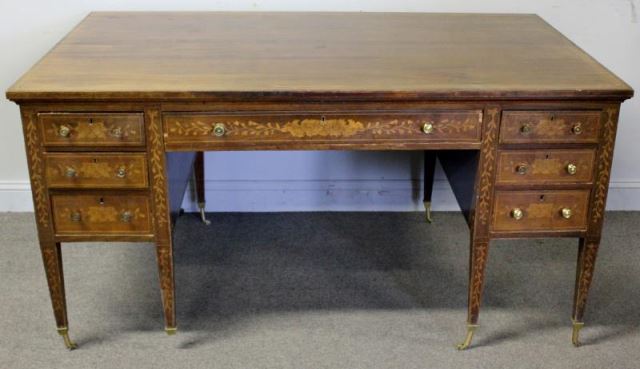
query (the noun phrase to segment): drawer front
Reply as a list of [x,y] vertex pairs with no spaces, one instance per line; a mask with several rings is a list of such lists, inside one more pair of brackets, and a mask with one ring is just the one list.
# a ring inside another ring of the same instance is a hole
[[45,146],[141,146],[145,145],[144,134],[144,124],[143,113],[115,113],[111,114],[91,113],[40,113],[39,118],[43,134],[43,139]]
[[505,232],[550,231],[586,231],[588,206],[590,190],[544,190],[542,191],[496,191],[492,223],[492,230]]
[[151,234],[152,230],[148,197],[142,194],[129,193],[118,195],[99,195],[75,193],[73,194],[53,194],[51,198],[55,230],[57,235],[89,235],[94,234],[109,235]]
[[105,154],[95,153],[89,154],[77,153],[73,154],[65,153],[47,153],[45,157],[46,178],[49,188],[146,188],[148,184],[146,154]]
[[497,183],[515,185],[548,184],[561,184],[566,183],[587,184],[592,182],[594,159],[596,150],[590,149],[583,150],[503,150],[499,152],[498,163]]
[[290,113],[242,115],[229,115],[210,113],[167,113],[163,115],[164,122],[165,144],[185,144],[197,142],[205,142],[215,145],[226,146],[241,143],[272,143],[296,141],[342,143],[369,141],[390,141],[413,142],[446,141],[480,142],[481,134],[482,110],[452,110],[445,111],[382,113],[358,113],[348,114],[326,113]]
[[502,115],[502,122],[500,130],[500,143],[597,143],[600,125],[600,111],[504,111]]

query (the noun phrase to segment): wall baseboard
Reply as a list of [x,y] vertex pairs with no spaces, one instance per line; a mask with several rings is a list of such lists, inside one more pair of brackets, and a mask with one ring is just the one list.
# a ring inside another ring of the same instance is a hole
[[33,202],[30,185],[29,181],[0,181],[0,212],[33,212]]
[[[302,211],[423,211],[421,188],[420,183],[406,180],[349,180],[327,181],[261,181],[207,181],[206,186],[207,205],[206,210],[212,212],[279,212]],[[0,212],[32,212],[33,208],[29,182],[22,181],[0,181]],[[606,210],[640,210],[640,181],[620,181],[611,183]],[[433,211],[455,211],[459,209],[447,181],[441,178],[434,183]],[[183,203],[185,211],[198,211],[190,189],[186,194]]]

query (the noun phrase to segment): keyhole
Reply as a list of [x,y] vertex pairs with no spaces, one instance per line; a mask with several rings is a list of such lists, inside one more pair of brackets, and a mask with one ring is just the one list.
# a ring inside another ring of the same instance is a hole
[[99,200],[99,204],[102,205],[104,205],[104,198],[101,197]]
[[326,118],[325,116],[321,116],[320,120],[321,122],[321,124],[325,124]]
[[97,163],[98,161],[95,157],[93,160],[93,163]]
[[545,197],[545,195],[540,195],[539,197],[539,201],[542,202],[544,201]]
[[93,118],[89,118],[89,124],[92,125],[93,123]]
[[549,154],[546,154],[545,157],[545,159],[549,159]]

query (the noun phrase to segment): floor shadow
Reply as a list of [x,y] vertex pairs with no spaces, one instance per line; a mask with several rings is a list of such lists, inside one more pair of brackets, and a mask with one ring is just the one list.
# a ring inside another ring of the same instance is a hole
[[[181,344],[181,348],[189,348],[204,342],[224,338],[237,330],[250,329],[252,319],[262,314],[319,310],[446,309],[459,310],[462,321],[466,310],[468,249],[469,236],[462,214],[436,213],[434,224],[426,225],[422,213],[226,213],[209,215],[212,225],[204,226],[196,215],[186,214],[178,220],[175,235],[175,259],[178,321],[181,329],[192,333]],[[483,309],[538,309],[546,315],[569,317],[571,304],[577,241],[564,239],[495,241],[490,250]],[[640,300],[636,286],[640,280],[638,262],[625,268],[625,256],[637,261],[640,257],[638,250],[620,252],[622,245],[605,237],[599,267],[592,289],[587,320],[594,324],[614,327],[605,334],[592,338],[584,343],[594,343],[625,331],[616,327],[637,326],[640,319]],[[517,338],[521,333],[550,328],[562,324],[556,323],[543,324],[536,322],[501,331],[494,331],[477,340],[479,345],[494,345],[504,340]],[[142,306],[140,314],[158,314],[158,307]]]

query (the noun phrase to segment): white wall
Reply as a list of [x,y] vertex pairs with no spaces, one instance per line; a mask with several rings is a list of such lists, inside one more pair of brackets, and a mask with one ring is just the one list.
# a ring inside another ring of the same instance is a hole
[[[312,1],[288,0],[221,0],[217,1],[191,0],[66,0],[48,1],[24,0],[16,1],[2,0],[0,4],[0,68],[0,89],[5,90],[91,10],[142,10],[361,11],[470,12],[504,12],[537,13],[632,86],[640,95],[640,0],[542,0],[530,1],[496,0],[473,1],[455,0],[334,0]],[[421,209],[420,195],[415,192],[420,175],[420,156],[412,153],[395,153],[391,154],[336,152],[246,152],[242,153],[207,153],[207,179],[208,211],[299,210],[404,210]],[[32,211],[25,155],[17,105],[0,98],[0,211]],[[608,209],[640,209],[640,96],[623,104],[616,148]],[[456,209],[444,177],[439,172],[434,195],[435,209]]]

